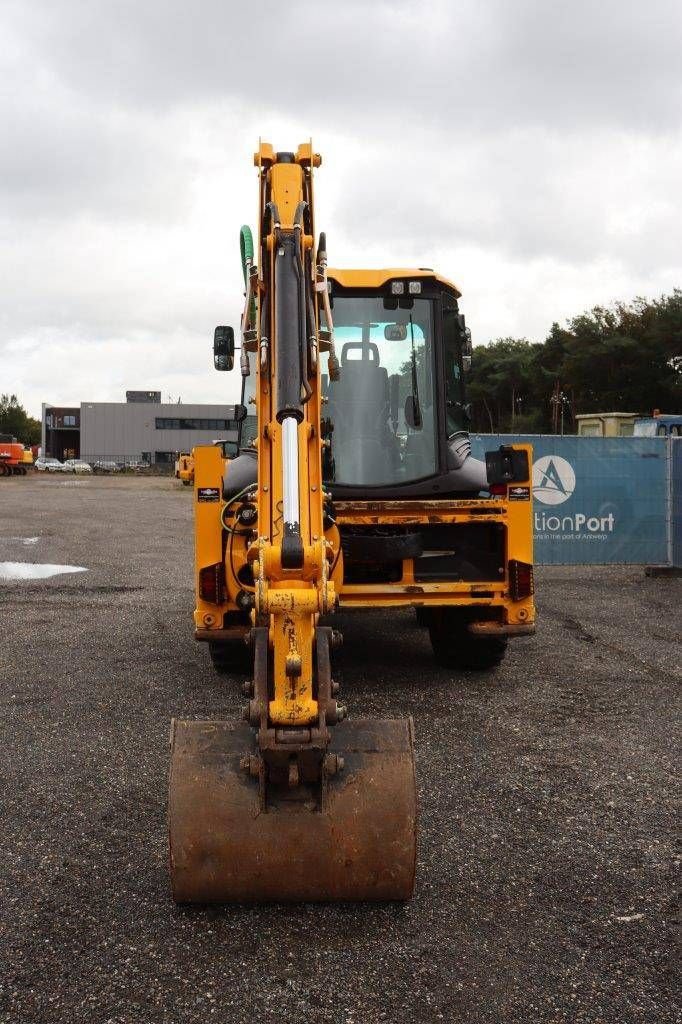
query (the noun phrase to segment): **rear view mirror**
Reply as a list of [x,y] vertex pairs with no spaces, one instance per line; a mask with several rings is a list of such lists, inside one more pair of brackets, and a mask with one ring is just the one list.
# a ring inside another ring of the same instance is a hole
[[384,330],[384,336],[387,341],[404,341],[407,336],[407,328],[405,324],[393,323],[395,324],[386,324]]
[[234,340],[234,333],[232,327],[226,326],[216,326],[214,334],[214,366],[216,370],[223,371],[228,371],[232,369],[234,364],[234,353],[235,349]]

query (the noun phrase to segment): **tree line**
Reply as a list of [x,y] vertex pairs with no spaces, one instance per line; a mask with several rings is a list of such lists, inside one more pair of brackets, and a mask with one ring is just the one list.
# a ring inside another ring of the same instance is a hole
[[564,327],[554,323],[544,343],[506,337],[474,348],[471,372],[468,377],[468,397],[471,407],[471,429],[477,432],[560,433],[562,413],[565,433],[577,432],[575,416],[582,413],[623,411],[650,415],[655,407],[666,413],[682,413],[682,289],[675,289],[672,294],[652,301],[640,298],[608,308],[597,307],[568,321]]
[[18,441],[26,445],[40,444],[41,439],[41,426],[40,421],[30,416],[19,402],[16,395],[1,394],[0,399],[0,434],[8,434],[16,437]]
[[[575,416],[580,413],[621,411],[650,414],[655,407],[666,413],[682,413],[682,289],[675,289],[670,295],[651,301],[640,298],[608,308],[597,307],[568,321],[565,328],[554,322],[544,343],[506,337],[475,347],[467,386],[473,432],[543,433],[560,432],[562,413],[565,433],[576,432]],[[0,433],[12,434],[25,444],[40,443],[40,422],[27,414],[15,395],[0,395]]]

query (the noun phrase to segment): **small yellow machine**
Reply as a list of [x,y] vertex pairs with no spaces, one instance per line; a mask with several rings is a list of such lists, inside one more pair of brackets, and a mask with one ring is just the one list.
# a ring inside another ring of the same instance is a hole
[[194,468],[194,463],[193,456],[188,453],[180,453],[175,461],[174,472],[175,478],[180,480],[184,486],[191,486],[193,478]]
[[[253,676],[245,685],[244,721],[173,721],[170,790],[170,867],[174,897],[177,901],[407,899],[412,894],[415,874],[417,809],[411,721],[346,717],[331,670],[331,653],[342,637],[328,624],[335,609],[414,608],[429,632],[437,661],[455,670],[491,668],[502,659],[508,638],[534,631],[530,449],[522,444],[490,451],[480,461],[471,455],[464,383],[472,349],[456,286],[429,269],[328,270],[325,235],[315,242],[313,175],[321,160],[308,143],[289,154],[262,143],[255,157],[259,183],[259,239],[256,253],[247,228],[241,234],[245,287],[240,363],[243,378],[239,451],[232,459],[218,446],[195,447],[193,454],[196,538],[196,639],[206,642],[215,668],[230,671],[245,639],[253,652]],[[232,369],[235,347],[232,328],[217,327],[213,360],[218,370]],[[249,405],[255,406],[255,427],[246,419]]]

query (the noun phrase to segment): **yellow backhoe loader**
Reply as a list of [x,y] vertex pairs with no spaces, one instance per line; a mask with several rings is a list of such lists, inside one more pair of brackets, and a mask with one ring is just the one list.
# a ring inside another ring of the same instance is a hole
[[180,480],[184,486],[191,486],[193,479],[193,456],[189,453],[179,453],[176,459],[174,467],[174,474],[175,478]]
[[[348,718],[332,676],[331,654],[342,638],[328,623],[335,609],[412,608],[428,628],[436,659],[452,669],[486,669],[501,661],[508,638],[534,632],[530,449],[523,445],[501,447],[476,460],[471,453],[464,382],[472,350],[456,286],[430,269],[328,270],[325,234],[315,235],[312,175],[322,160],[307,143],[291,154],[261,143],[255,156],[259,185],[259,237],[255,251],[248,228],[240,233],[245,289],[239,364],[243,375],[238,454],[230,458],[220,444],[194,448],[196,583],[195,637],[207,644],[215,669],[231,671],[246,640],[253,653],[252,678],[243,685],[248,698],[242,722],[173,720],[169,809],[171,882],[175,900],[198,903],[249,900],[405,900],[413,893],[418,838],[412,720],[372,720],[356,706]],[[219,326],[214,335],[214,364],[219,371],[232,369],[236,345],[231,327]]]

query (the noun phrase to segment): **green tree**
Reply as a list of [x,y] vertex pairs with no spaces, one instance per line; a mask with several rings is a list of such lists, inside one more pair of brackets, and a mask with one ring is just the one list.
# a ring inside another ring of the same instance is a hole
[[475,348],[472,361],[472,369],[467,382],[468,399],[471,405],[472,430],[490,432],[518,432],[539,429],[535,380],[536,373],[535,364],[538,350],[541,346],[522,339],[504,338]]
[[552,396],[559,390],[567,397],[566,430],[574,429],[576,413],[622,411],[650,414],[654,407],[670,413],[682,412],[682,290],[676,288],[671,295],[650,301],[640,298],[608,308],[597,307],[568,321],[564,327],[555,322],[543,344],[532,343],[524,339],[505,338],[475,348],[468,388],[473,430],[500,432],[548,432],[554,429]]
[[682,405],[682,290],[675,290],[672,295],[650,302],[638,297],[630,304],[620,303],[609,309],[598,307],[570,321],[564,335],[565,349],[560,374],[562,385],[574,392],[577,412],[620,411],[650,413],[655,407],[667,412],[679,412]]
[[38,420],[30,416],[19,402],[16,395],[2,394],[0,398],[0,433],[12,435],[25,445],[39,444],[41,437],[41,425]]

